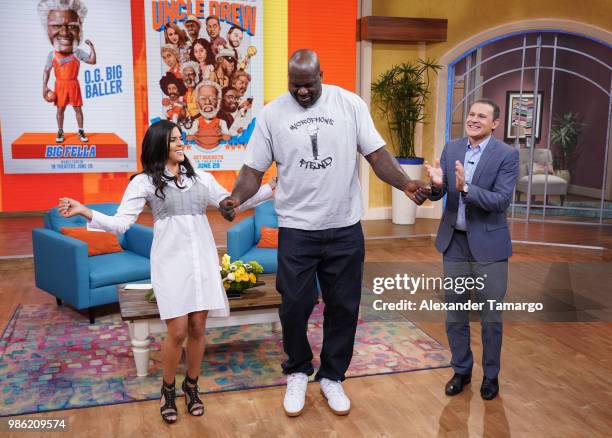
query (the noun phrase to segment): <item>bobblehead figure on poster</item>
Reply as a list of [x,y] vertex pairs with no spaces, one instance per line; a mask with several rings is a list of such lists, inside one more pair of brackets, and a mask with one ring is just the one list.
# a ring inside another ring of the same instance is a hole
[[221,140],[228,141],[230,138],[229,130],[225,121],[217,116],[221,108],[222,90],[218,83],[205,80],[199,84],[195,89],[199,111],[201,115],[187,132],[187,139],[191,141],[195,141],[198,146],[205,150],[211,150],[216,148]]
[[[81,0],[40,0],[37,9],[42,24],[47,30],[49,40],[53,47],[46,61],[43,76],[43,97],[46,101],[55,103],[57,110],[56,114],[58,127],[56,142],[60,143],[64,141],[63,123],[66,106],[71,105],[74,109],[79,130],[79,139],[83,142],[88,142],[83,126],[82,98],[78,77],[80,61],[90,64],[96,64],[96,55],[94,47],[90,40],[83,41],[91,48],[89,54],[79,48],[82,36],[83,23],[87,13],[87,8]],[[55,76],[54,92],[48,87],[48,83],[52,69]]]

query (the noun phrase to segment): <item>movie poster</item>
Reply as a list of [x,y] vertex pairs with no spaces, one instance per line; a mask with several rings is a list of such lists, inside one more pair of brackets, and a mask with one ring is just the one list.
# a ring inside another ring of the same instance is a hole
[[245,158],[245,149],[254,127],[257,114],[263,106],[263,42],[262,31],[263,15],[262,0],[211,1],[207,0],[158,1],[145,0],[149,119],[153,121],[161,119],[171,120],[181,127],[186,145],[186,153],[196,168],[210,170],[235,170],[241,167]]
[[1,135],[5,173],[69,173],[92,172],[130,172],[136,170],[136,159],[131,16],[130,2],[121,0],[25,0],[0,2],[0,15],[5,18],[0,34],[0,48],[4,62],[0,74],[0,94],[2,101],[0,108]]

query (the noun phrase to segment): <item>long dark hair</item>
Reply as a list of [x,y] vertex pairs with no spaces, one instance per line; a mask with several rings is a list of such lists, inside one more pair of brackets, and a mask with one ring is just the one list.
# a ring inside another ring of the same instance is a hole
[[[150,177],[155,187],[155,195],[161,199],[165,199],[164,189],[169,182],[174,181],[177,187],[182,188],[179,184],[177,177],[174,176],[170,177],[165,174],[165,166],[169,156],[169,145],[172,132],[174,128],[180,129],[178,125],[168,120],[161,120],[152,124],[147,130],[142,143],[141,162],[143,168],[142,172]],[[186,155],[184,160],[181,164],[186,170],[186,176],[193,179],[197,176],[192,165]]]
[[[203,46],[206,51],[206,59],[205,61],[206,65],[215,65],[215,59],[210,42],[202,38],[199,38],[192,42],[189,51],[190,60],[195,61],[193,62],[200,63],[195,56],[195,45],[198,44]],[[202,75],[205,72],[201,72]]]

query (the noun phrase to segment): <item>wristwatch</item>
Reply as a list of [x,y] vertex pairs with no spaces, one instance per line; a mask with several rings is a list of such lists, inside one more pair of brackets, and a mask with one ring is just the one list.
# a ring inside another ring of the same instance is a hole
[[462,191],[461,192],[463,196],[464,194],[464,196],[468,194],[469,186],[470,185],[466,182],[463,187]]

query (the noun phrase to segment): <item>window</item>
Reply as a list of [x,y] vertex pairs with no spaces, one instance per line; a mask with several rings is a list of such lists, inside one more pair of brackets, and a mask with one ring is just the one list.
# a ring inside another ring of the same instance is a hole
[[610,151],[612,95],[612,46],[580,35],[561,32],[532,31],[509,35],[486,42],[462,55],[449,66],[449,83],[446,134],[447,139],[465,136],[464,120],[471,102],[482,97],[493,99],[501,108],[501,122],[496,137],[520,149],[521,162],[519,180],[509,215],[515,219],[557,221],[602,224],[612,224],[612,155]]

